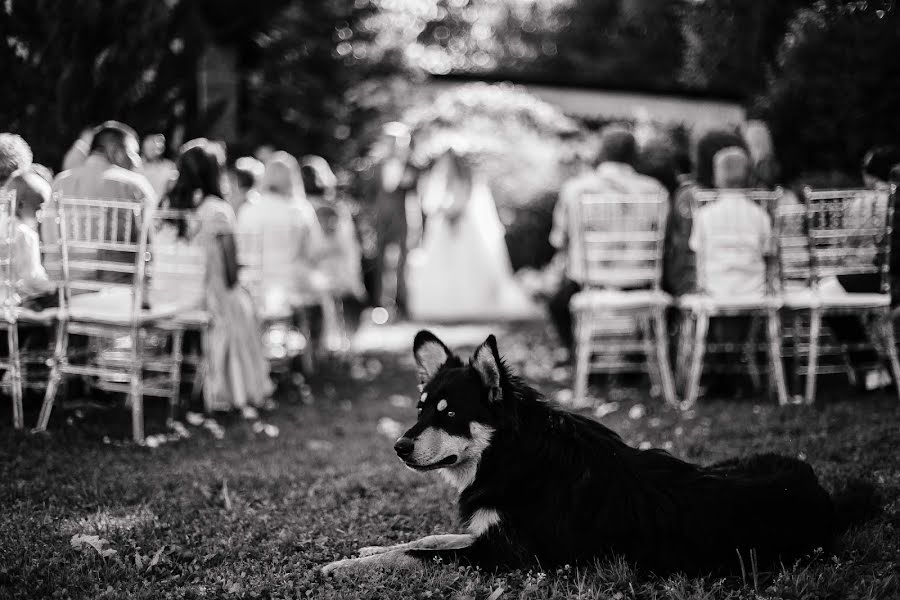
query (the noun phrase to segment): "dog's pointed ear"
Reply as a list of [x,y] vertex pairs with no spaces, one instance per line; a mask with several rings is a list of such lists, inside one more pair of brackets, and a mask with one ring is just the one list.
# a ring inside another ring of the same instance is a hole
[[423,385],[432,379],[439,369],[452,357],[452,353],[442,341],[429,331],[423,330],[418,332],[414,339],[413,352],[417,365],[417,370],[420,383]]
[[485,342],[476,349],[471,359],[470,364],[478,373],[483,383],[488,390],[489,394],[489,401],[494,402],[501,400],[502,395],[501,388],[502,366],[495,336],[493,334],[488,336]]

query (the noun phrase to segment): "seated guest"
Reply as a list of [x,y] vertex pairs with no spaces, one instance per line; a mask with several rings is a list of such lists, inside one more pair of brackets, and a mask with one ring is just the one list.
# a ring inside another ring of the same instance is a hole
[[238,228],[242,239],[254,245],[263,258],[261,287],[265,296],[262,301],[276,308],[281,304],[299,304],[304,297],[317,297],[317,292],[321,287],[321,278],[316,269],[316,260],[321,244],[322,232],[313,208],[305,196],[298,163],[294,157],[284,151],[274,153],[266,165],[259,198],[255,202],[244,204],[238,216]]
[[[114,121],[108,121],[98,127],[92,138],[90,154],[82,164],[57,175],[52,184],[53,191],[68,199],[107,200],[134,202],[145,208],[156,206],[157,196],[150,183],[145,176],[136,171],[141,167],[137,134],[128,125]],[[88,250],[80,250],[81,257],[87,260],[100,259],[113,262],[133,261],[133,254],[107,250],[100,250],[93,253]],[[97,277],[112,283],[128,283],[132,276],[127,273],[114,273],[104,270]],[[119,210],[119,223],[120,239],[124,239],[130,216]],[[41,232],[46,244],[56,242],[54,233],[50,230]],[[137,242],[140,234],[139,227],[131,227],[132,241]],[[54,208],[48,207],[48,212]]]
[[255,203],[259,197],[258,186],[264,174],[265,168],[260,161],[252,157],[245,156],[237,159],[231,172],[231,188],[228,200],[237,215],[245,203]]
[[142,163],[140,171],[150,183],[158,197],[162,197],[168,190],[177,176],[177,172],[174,162],[164,157],[166,137],[161,134],[153,134],[145,137],[142,144],[141,153]]
[[[0,192],[15,192],[16,211],[12,218],[13,235],[11,240],[12,252],[12,261],[10,267],[10,279],[14,288],[9,290],[4,282],[0,281],[0,301],[10,299],[12,304],[29,304],[35,302],[46,305],[46,296],[50,296],[51,303],[55,296],[56,285],[51,282],[41,262],[39,237],[37,231],[37,213],[43,203],[50,199],[50,184],[28,169],[14,173],[0,189]],[[9,223],[4,215],[0,220],[0,254],[8,255],[6,234]]]
[[574,350],[573,322],[569,304],[572,297],[582,289],[584,282],[582,249],[578,241],[571,238],[572,233],[578,230],[576,207],[585,193],[658,193],[667,197],[666,189],[656,180],[636,172],[634,166],[637,159],[637,146],[633,134],[623,126],[611,125],[602,131],[600,137],[600,151],[596,169],[573,179],[564,184],[554,211],[550,242],[559,254],[563,254],[565,262],[565,279],[549,304],[549,310],[554,326],[563,345],[570,350]]
[[765,210],[739,190],[746,187],[751,173],[749,157],[742,148],[732,147],[718,151],[714,157],[714,177],[716,188],[726,190],[711,204],[701,207],[693,217],[690,247],[697,257],[698,288],[703,292],[715,296],[752,296],[765,294],[766,288],[765,256],[770,255],[772,240],[771,220]]
[[[871,348],[863,325],[859,318],[847,315],[830,315],[823,320],[839,342],[847,346],[849,359],[852,367],[859,370],[878,363],[878,354]],[[862,178],[866,188],[874,190],[890,190],[891,169],[900,162],[900,148],[888,146],[871,149],[864,157],[862,163]],[[857,275],[842,275],[837,278],[841,288],[850,293],[881,293],[881,276],[877,274],[859,274]],[[891,246],[890,268],[891,288],[898,287],[894,280],[900,272],[900,212],[895,209]],[[859,380],[862,386],[870,390],[890,384],[890,374],[882,368],[869,370]],[[898,293],[895,288],[892,293],[895,298]]]
[[691,233],[693,194],[698,189],[714,187],[713,174],[713,158],[718,151],[728,147],[743,147],[743,141],[739,136],[729,131],[713,130],[704,134],[698,139],[693,152],[694,168],[694,178],[683,181],[672,197],[671,208],[666,227],[666,236],[663,266],[663,289],[674,296],[696,291],[695,257],[689,243]]
[[[771,221],[765,209],[757,204],[740,190],[748,185],[752,172],[749,156],[742,148],[730,147],[717,152],[713,157],[715,187],[724,190],[715,201],[699,208],[693,216],[690,247],[695,254],[698,290],[703,293],[724,298],[733,298],[739,296],[762,296],[766,291],[766,257],[772,253],[772,232]],[[710,339],[715,343],[743,343],[749,334],[751,323],[748,317],[718,317],[711,322]],[[713,380],[708,393],[720,396],[732,396],[737,390],[737,380],[731,376],[723,374]]]
[[[235,215],[228,203],[221,198],[221,167],[215,146],[203,138],[184,144],[177,162],[178,177],[162,204],[163,208],[191,212],[198,218],[195,223],[177,219],[153,241],[154,245],[176,242],[199,249],[205,260],[202,305],[212,316],[209,337],[210,346],[204,349],[208,366],[203,384],[205,410],[210,411],[239,409],[246,418],[257,418],[257,408],[264,405],[273,391],[268,364],[264,355],[259,325],[250,296],[239,284],[235,240]],[[166,289],[165,282],[155,277],[151,282],[151,306],[155,301],[169,302],[183,293],[180,285],[175,289]],[[176,268],[168,268],[156,262],[157,267],[164,272],[177,272]],[[162,252],[160,258],[174,255],[177,260],[178,253]]]

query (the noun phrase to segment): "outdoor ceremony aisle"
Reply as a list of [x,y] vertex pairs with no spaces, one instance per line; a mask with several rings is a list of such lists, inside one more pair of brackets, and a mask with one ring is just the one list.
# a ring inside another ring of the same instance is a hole
[[[536,598],[618,597],[753,598],[755,592],[738,579],[642,579],[621,565],[546,573],[518,572],[496,575],[436,564],[423,575],[397,573],[344,580],[322,579],[316,567],[368,545],[404,541],[431,533],[456,531],[454,494],[437,475],[410,472],[394,456],[393,437],[415,419],[416,378],[410,354],[412,330],[391,326],[381,331],[390,351],[378,348],[371,330],[366,354],[349,366],[326,365],[313,383],[310,403],[286,401],[262,419],[268,428],[227,420],[220,440],[203,427],[185,426],[190,437],[153,448],[133,446],[128,440],[127,427],[112,432],[93,421],[92,411],[70,412],[46,436],[14,432],[4,410],[0,430],[0,598],[459,598]],[[888,395],[830,401],[822,412],[803,407],[778,408],[766,402],[739,401],[701,402],[695,410],[682,415],[644,397],[643,386],[627,389],[598,389],[604,421],[631,444],[667,448],[680,457],[704,463],[754,451],[774,451],[807,458],[829,487],[850,476],[874,477],[885,495],[887,514],[849,537],[838,560],[820,556],[809,566],[791,567],[776,579],[760,574],[760,593],[770,597],[899,597],[896,573],[900,539],[894,524],[900,516],[900,469],[895,456],[900,439],[895,401]],[[569,386],[569,371],[554,369],[550,340],[539,325],[515,328],[439,329],[449,340],[472,346],[493,330],[511,365],[552,397]]]

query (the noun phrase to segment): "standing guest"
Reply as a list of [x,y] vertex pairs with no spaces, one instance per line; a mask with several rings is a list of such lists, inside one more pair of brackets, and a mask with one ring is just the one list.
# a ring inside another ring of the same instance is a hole
[[302,161],[301,172],[305,191],[314,208],[323,233],[321,247],[318,255],[317,266],[327,282],[328,298],[323,298],[323,324],[325,340],[336,340],[344,329],[340,327],[338,308],[342,309],[345,324],[352,333],[357,327],[365,293],[362,276],[362,253],[351,211],[337,196],[337,180],[326,160],[319,156],[307,156]]
[[321,288],[320,277],[316,269],[316,260],[321,244],[322,233],[314,209],[305,196],[298,161],[287,152],[279,151],[274,153],[265,167],[260,194],[256,201],[244,204],[238,216],[238,228],[241,234],[261,245],[262,255],[265,261],[263,265],[261,286],[267,296],[263,300],[274,308],[284,303],[292,304],[311,292],[315,293]]
[[91,145],[94,133],[94,128],[86,127],[81,132],[79,137],[65,154],[62,164],[62,171],[70,170],[77,167],[84,163],[91,151]]
[[[257,407],[263,406],[273,391],[268,364],[264,357],[260,329],[251,299],[245,290],[239,285],[235,238],[235,215],[228,203],[221,196],[221,166],[216,147],[206,139],[196,139],[183,146],[177,162],[178,177],[163,202],[163,208],[191,212],[197,216],[196,229],[182,222],[174,222],[168,231],[161,232],[155,243],[184,243],[202,249],[205,259],[204,293],[202,303],[212,316],[208,347],[204,349],[208,367],[204,378],[204,402],[207,411],[239,409],[245,418],[254,419],[258,416]],[[157,297],[167,302],[177,301],[183,289],[166,289],[165,282],[154,281],[151,288],[151,305]],[[187,301],[194,302],[193,294],[187,293]],[[177,258],[177,253],[162,253]]]
[[772,189],[777,185],[780,174],[780,167],[776,159],[774,145],[770,131],[766,123],[759,120],[751,120],[746,123],[742,129],[742,135],[751,163],[751,176],[748,186],[753,188]]
[[550,242],[559,254],[565,254],[565,279],[549,304],[550,315],[561,342],[571,353],[574,349],[574,339],[572,317],[569,305],[572,296],[583,288],[583,262],[582,249],[577,240],[572,240],[570,236],[578,227],[576,206],[584,193],[609,193],[632,194],[656,193],[668,197],[667,191],[659,181],[636,172],[634,166],[637,159],[637,146],[633,134],[622,125],[610,125],[601,132],[599,160],[596,169],[567,182],[561,190],[559,199],[554,209]]
[[150,183],[158,197],[163,197],[177,177],[177,172],[174,162],[164,157],[166,138],[161,134],[151,134],[144,138],[141,149],[142,163],[140,171]]
[[409,163],[411,134],[407,126],[397,121],[383,125],[381,137],[374,150],[375,163],[364,175],[367,196],[374,212],[375,231],[377,248],[373,269],[371,300],[372,306],[383,307],[388,301],[384,294],[385,262],[388,247],[395,246],[399,247],[399,256],[396,268],[395,294],[393,300],[398,316],[403,317],[407,315],[407,300],[405,275],[408,252],[407,196],[416,186],[415,175]]
[[260,161],[252,157],[245,156],[237,159],[232,170],[232,178],[231,193],[228,199],[234,211],[239,215],[242,206],[247,203],[253,204],[259,200],[258,186],[265,172],[265,167]]
[[[141,164],[137,134],[124,123],[109,120],[97,128],[92,139],[89,156],[81,165],[61,173],[54,180],[52,186],[54,193],[70,199],[108,200],[136,202],[146,209],[156,205],[158,197],[146,177],[138,172]],[[90,250],[80,250],[86,259],[101,257],[112,262],[133,261],[133,255],[126,252],[100,250],[89,256]],[[98,274],[103,280],[118,283],[128,283],[132,276],[127,273],[113,273],[105,270]],[[118,226],[123,239],[129,216],[120,211]],[[44,241],[52,244],[56,240],[53,231],[46,230],[41,233]],[[138,242],[139,227],[132,227],[132,241]]]
[[15,172],[30,168],[33,161],[33,155],[30,147],[21,136],[10,133],[0,133],[0,186],[2,186]]
[[716,153],[725,148],[732,147],[744,148],[744,142],[737,134],[722,130],[714,130],[706,133],[698,139],[693,153],[694,163],[694,177],[682,182],[672,197],[671,208],[666,226],[666,235],[663,268],[663,289],[674,296],[678,296],[697,291],[695,257],[689,243],[691,233],[693,196],[697,189],[710,188],[714,187],[714,174],[713,159]]
[[[852,367],[857,370],[867,369],[878,362],[878,355],[869,345],[864,326],[858,317],[847,315],[833,315],[823,319],[839,342],[848,347],[848,356]],[[864,157],[862,163],[862,178],[866,188],[874,190],[890,190],[892,168],[900,162],[900,148],[892,146],[882,146],[870,150]],[[881,293],[881,276],[877,274],[859,274],[857,275],[842,275],[837,278],[841,288],[848,293]],[[889,273],[891,278],[892,296],[897,297],[898,293],[897,275],[900,271],[900,212],[895,207],[894,214]],[[860,384],[869,390],[890,384],[890,375],[886,370],[879,368],[866,371],[863,377],[859,378]]]

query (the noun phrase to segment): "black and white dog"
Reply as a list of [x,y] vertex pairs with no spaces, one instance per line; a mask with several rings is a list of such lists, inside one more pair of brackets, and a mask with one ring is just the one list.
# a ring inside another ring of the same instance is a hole
[[684,462],[661,450],[636,450],[599,422],[553,407],[509,371],[500,358],[494,336],[487,338],[466,365],[430,332],[422,331],[415,337],[414,350],[422,385],[417,421],[395,444],[396,453],[407,466],[418,471],[438,470],[459,492],[458,508],[465,533],[431,536],[402,545],[362,548],[359,557],[330,563],[321,570],[325,573],[423,564],[436,556],[489,569],[577,564],[603,557],[622,556],[641,569],[660,573],[681,572],[692,574],[733,572],[754,553],[759,565],[786,564],[819,548],[828,549],[841,528],[837,505],[819,483],[810,466],[797,459],[767,454],[702,467]]

